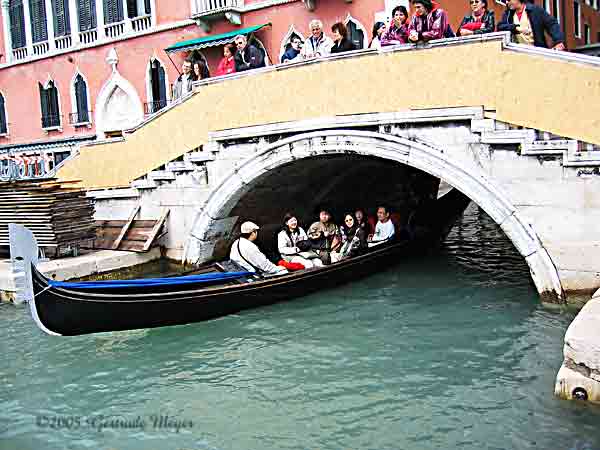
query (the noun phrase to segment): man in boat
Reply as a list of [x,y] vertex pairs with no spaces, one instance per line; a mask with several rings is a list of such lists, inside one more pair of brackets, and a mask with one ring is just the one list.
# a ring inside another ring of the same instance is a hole
[[252,222],[248,221],[241,224],[241,236],[232,245],[230,253],[230,259],[251,272],[255,272],[259,274],[274,275],[280,275],[289,272],[284,267],[278,266],[269,261],[254,242],[258,236],[259,226]]
[[331,220],[331,214],[327,209],[321,208],[319,215],[319,221],[312,224],[308,230],[307,235],[313,244],[313,248],[319,255],[324,265],[332,263],[330,255],[332,251],[337,251],[341,244],[339,229]]
[[377,210],[377,215],[378,221],[375,228],[375,234],[368,239],[368,245],[370,248],[391,241],[395,235],[395,228],[393,223],[390,218],[390,212],[388,207],[384,206],[380,206]]

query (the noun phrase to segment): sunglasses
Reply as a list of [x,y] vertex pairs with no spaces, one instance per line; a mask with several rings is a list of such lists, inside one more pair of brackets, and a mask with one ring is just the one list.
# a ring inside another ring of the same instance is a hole
[[470,1],[470,3],[471,5],[475,5],[481,3],[480,0],[472,0],[474,1]]
[[353,222],[353,219],[346,219],[345,222]]

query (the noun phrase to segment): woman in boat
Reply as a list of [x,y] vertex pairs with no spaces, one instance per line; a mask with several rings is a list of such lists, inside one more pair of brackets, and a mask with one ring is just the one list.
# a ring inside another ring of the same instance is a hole
[[349,213],[345,215],[343,225],[340,227],[342,240],[342,245],[338,253],[332,253],[332,259],[338,261],[343,259],[360,255],[368,248],[367,239],[367,234],[364,228],[359,225],[352,214]]
[[259,227],[255,223],[247,221],[241,225],[241,233],[240,238],[233,243],[230,253],[230,259],[250,272],[255,272],[259,274],[270,275],[278,275],[287,273],[287,269],[276,265],[269,261],[254,242],[257,240]]
[[283,220],[283,226],[277,237],[279,251],[283,260],[287,262],[301,264],[306,268],[321,267],[322,263],[318,256],[314,251],[310,250],[310,242],[304,229],[299,226],[296,216],[291,213],[286,213]]
[[354,216],[356,224],[365,230],[367,237],[374,234],[375,230],[376,220],[372,217],[367,215],[364,209],[358,208],[355,212]]

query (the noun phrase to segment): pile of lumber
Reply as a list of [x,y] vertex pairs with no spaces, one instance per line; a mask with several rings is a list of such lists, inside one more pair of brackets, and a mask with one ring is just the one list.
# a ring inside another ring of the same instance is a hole
[[40,247],[44,248],[53,249],[50,253],[59,254],[61,248],[78,246],[86,240],[93,239],[95,235],[94,208],[92,199],[88,198],[84,190],[66,187],[57,181],[28,181],[0,182],[0,246],[9,246],[8,223],[15,223],[24,225],[34,233]]

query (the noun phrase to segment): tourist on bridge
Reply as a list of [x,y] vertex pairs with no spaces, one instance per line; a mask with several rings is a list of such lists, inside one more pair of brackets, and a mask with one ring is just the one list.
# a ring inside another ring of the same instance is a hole
[[250,272],[266,275],[278,275],[287,273],[287,269],[276,265],[269,261],[254,242],[257,240],[259,227],[254,222],[246,221],[241,226],[241,235],[232,245],[230,253],[230,259]]
[[475,34],[491,33],[495,31],[495,19],[493,11],[488,10],[487,0],[470,0],[471,14],[465,16],[459,26],[457,33],[458,36],[467,36]]
[[392,45],[405,44],[408,42],[409,26],[409,15],[407,10],[404,6],[400,5],[391,10],[393,19],[388,30],[381,36],[381,46],[388,46]]
[[333,40],[334,44],[331,48],[331,54],[333,54],[356,50],[356,46],[354,44],[347,36],[347,29],[345,25],[341,22],[336,22],[331,28],[333,36]]
[[281,58],[281,63],[291,62],[295,61],[300,60],[301,56],[300,55],[300,51],[302,44],[300,37],[294,35],[291,40],[289,46],[284,53]]
[[558,50],[565,50],[565,38],[556,19],[543,8],[536,5],[525,0],[508,0],[507,9],[497,27],[498,31],[510,31],[515,41],[521,44],[548,48],[545,36],[545,31],[549,34],[553,42],[553,49]]
[[414,14],[409,25],[409,34],[408,38],[410,42],[427,42],[431,40],[440,39],[446,37],[450,34],[449,20],[447,12],[439,7],[438,3],[433,3],[432,0],[413,0]]
[[197,81],[209,78],[210,77],[210,73],[205,61],[201,60],[194,61],[193,66],[193,81]]
[[370,43],[369,48],[380,50],[381,48],[381,37],[387,30],[386,24],[384,22],[376,21],[373,27],[372,34],[372,39]]
[[388,207],[384,206],[380,206],[377,211],[378,222],[375,228],[375,233],[373,236],[369,236],[368,241],[368,247],[374,247],[390,241],[395,237],[395,227],[390,217],[390,211]]
[[193,76],[192,69],[192,60],[186,59],[182,65],[182,73],[177,79],[173,88],[173,98],[177,99],[181,98],[187,94],[192,91]]
[[298,223],[296,216],[288,212],[284,217],[282,230],[279,233],[277,238],[279,251],[283,260],[290,263],[297,263],[301,264],[306,268],[321,267],[322,263],[317,254],[310,249],[311,244],[305,231]]
[[239,35],[235,37],[235,42],[237,49],[234,57],[235,61],[235,66],[236,72],[239,72],[258,68],[265,67],[264,55],[260,50],[253,45],[247,42],[247,39],[245,35]]
[[333,44],[333,40],[323,33],[323,25],[321,21],[316,18],[309,23],[309,27],[311,31],[311,35],[305,42],[301,51],[301,55],[303,59],[309,59],[319,57],[325,57],[330,55]]
[[[359,226],[353,215],[349,213],[345,215],[344,222],[340,228],[341,233],[342,245],[339,252],[339,259],[342,259],[360,255],[368,248],[367,239],[367,234],[365,230]],[[333,260],[336,253],[332,253],[332,260]]]
[[319,215],[319,221],[312,224],[307,234],[312,243],[312,247],[317,253],[324,264],[329,264],[331,261],[331,251],[337,251],[341,243],[338,228],[331,220],[331,214],[326,208],[321,208]]
[[229,43],[224,46],[223,50],[224,56],[220,61],[216,72],[216,76],[221,76],[230,74],[235,72],[235,61],[234,56],[236,49],[235,45]]

